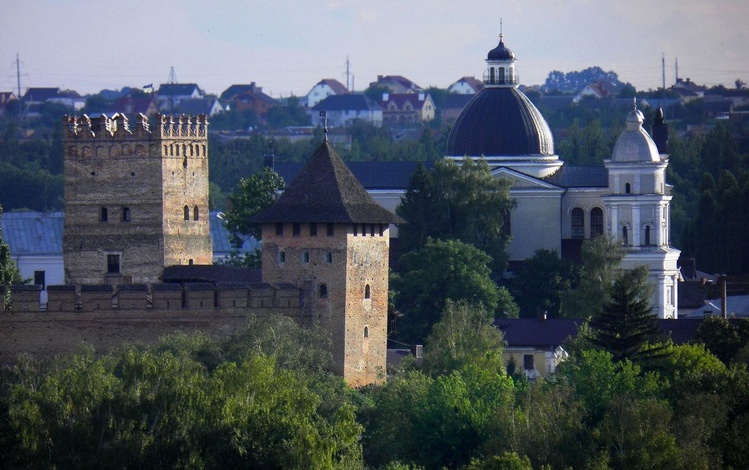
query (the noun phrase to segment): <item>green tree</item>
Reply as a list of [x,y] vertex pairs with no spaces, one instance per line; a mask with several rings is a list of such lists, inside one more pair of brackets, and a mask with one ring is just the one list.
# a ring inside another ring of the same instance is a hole
[[517,300],[521,317],[533,317],[545,313],[553,317],[560,316],[563,301],[568,295],[576,275],[574,268],[570,263],[560,259],[555,251],[541,249],[536,251],[533,257],[525,261],[510,285],[515,299]]
[[658,325],[656,317],[650,306],[651,289],[647,283],[647,267],[641,267],[620,273],[614,281],[610,299],[605,302],[601,311],[591,319],[590,324],[593,330],[592,342],[597,346],[611,353],[615,361],[622,361],[626,359],[637,361],[651,359],[658,354],[658,350],[654,348],[644,348],[646,344],[659,342],[662,334]]
[[[10,248],[3,240],[2,234],[2,230],[0,227],[0,286],[5,288],[5,295],[0,300],[1,301],[7,304],[10,299],[10,287],[13,285],[22,284],[23,280],[16,264],[12,259],[11,255]],[[2,217],[3,209],[0,204],[0,220]]]
[[582,265],[579,271],[576,285],[565,298],[562,307],[562,315],[571,318],[583,318],[588,320],[594,316],[599,314],[605,301],[609,298],[616,274],[619,270],[624,253],[622,246],[613,239],[603,236],[599,236],[583,242],[581,253]]
[[248,237],[261,238],[260,224],[250,222],[249,218],[261,210],[272,205],[275,201],[277,192],[284,188],[284,179],[268,167],[263,167],[260,172],[256,173],[249,177],[241,179],[228,199],[230,204],[230,208],[225,215],[225,225],[232,235],[232,244],[237,248],[241,247]]
[[471,366],[485,371],[504,375],[505,369],[502,355],[505,343],[502,334],[493,324],[493,316],[485,311],[482,305],[470,305],[464,301],[456,303],[448,300],[439,322],[434,325],[431,333],[426,340],[423,367],[426,372],[434,376],[443,375]]
[[507,259],[506,248],[509,238],[502,230],[505,217],[513,205],[509,197],[509,182],[494,178],[487,162],[465,159],[460,165],[451,160],[444,159],[437,161],[430,171],[419,169],[412,178],[403,199],[395,212],[409,223],[399,227],[399,236],[406,251],[423,247],[428,238],[443,240],[452,239],[471,244],[484,251],[493,258],[492,271],[498,273],[504,269]]
[[459,301],[463,300],[475,305],[482,304],[488,318],[492,318],[498,307],[498,294],[496,284],[491,280],[489,264],[492,260],[488,255],[475,247],[455,240],[427,240],[426,245],[421,249],[409,252],[400,259],[400,274],[393,276],[391,287],[395,292],[395,306],[404,315],[398,325],[398,336],[406,341],[421,342],[430,334],[433,324],[439,320],[448,300]]

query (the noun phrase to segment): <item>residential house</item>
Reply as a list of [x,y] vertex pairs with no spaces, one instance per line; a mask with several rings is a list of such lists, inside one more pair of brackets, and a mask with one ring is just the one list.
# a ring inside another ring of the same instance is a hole
[[403,125],[430,121],[435,118],[436,108],[430,94],[422,92],[418,93],[408,93],[398,94],[384,93],[380,105],[383,111],[383,123],[387,125]]
[[264,118],[269,110],[273,107],[278,105],[278,102],[262,91],[262,87],[258,87],[254,81],[249,84],[236,84],[232,85],[221,94],[219,98],[227,111],[231,109],[238,111],[243,111],[251,108],[259,118]]
[[112,115],[117,113],[129,116],[136,116],[140,114],[143,114],[150,118],[159,112],[156,102],[151,96],[139,98],[136,98],[130,95],[120,97],[120,98],[115,101],[109,113],[106,114]]
[[400,75],[388,75],[386,76],[378,75],[377,81],[370,83],[369,87],[379,87],[388,89],[392,93],[396,94],[411,93],[417,93],[423,91],[423,89],[410,80]]
[[43,87],[33,87],[28,89],[24,95],[23,100],[26,106],[30,106],[39,105],[43,103],[54,103],[63,105],[74,112],[82,109],[85,105],[85,99],[76,92],[71,90],[60,90],[59,88]]
[[335,79],[324,79],[319,82],[310,90],[306,96],[308,108],[312,108],[322,100],[328,97],[328,96],[348,94],[349,90],[341,83]]
[[161,84],[156,94],[157,103],[160,110],[170,110],[179,105],[183,100],[203,98],[205,93],[194,83],[170,83],[168,84]]
[[677,93],[681,96],[685,103],[698,98],[704,98],[706,87],[698,85],[693,82],[688,78],[685,80],[677,77],[677,81],[671,88],[671,90]]
[[586,98],[591,98],[600,99],[613,97],[616,90],[614,85],[608,81],[599,81],[586,85],[580,92],[576,94],[573,100],[573,103],[577,103]]
[[463,94],[449,93],[446,97],[439,111],[441,115],[443,122],[449,123],[455,121],[469,101],[470,101],[473,96],[472,94]]
[[338,127],[351,125],[354,121],[359,120],[369,122],[376,126],[381,126],[383,122],[383,110],[379,105],[362,94],[346,94],[342,95],[331,95],[326,98],[313,107],[311,117],[313,126],[317,126],[321,124],[320,112],[326,111],[327,123],[329,127]]
[[224,112],[224,108],[216,98],[199,98],[193,99],[183,100],[178,107],[180,112],[190,115],[195,115],[204,114],[211,117],[217,114]]
[[471,95],[475,94],[482,90],[484,87],[483,81],[479,80],[474,77],[465,76],[461,78],[449,86],[448,91],[450,93],[456,94]]
[[507,345],[503,352],[503,358],[507,366],[514,364],[515,371],[522,372],[528,379],[533,380],[546,377],[555,372],[558,365],[569,356],[563,345],[566,341],[577,336],[577,329],[583,320],[562,318],[548,318],[541,316],[538,318],[496,319],[494,325],[502,332]]
[[5,114],[7,109],[11,103],[17,103],[18,99],[14,92],[0,92],[0,116]]

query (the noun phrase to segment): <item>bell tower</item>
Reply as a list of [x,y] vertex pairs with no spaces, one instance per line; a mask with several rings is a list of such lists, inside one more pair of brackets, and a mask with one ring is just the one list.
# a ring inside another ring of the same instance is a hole
[[656,288],[652,304],[659,318],[676,318],[678,313],[677,294],[679,273],[677,263],[680,252],[670,247],[670,196],[665,180],[665,173],[668,163],[668,155],[660,153],[657,146],[642,126],[645,118],[635,105],[626,120],[627,127],[617,140],[610,160],[605,161],[609,180],[609,194],[602,197],[607,215],[607,234],[618,241],[625,247],[626,253],[622,263],[623,269],[630,269],[640,265],[647,265],[650,271],[649,278]]

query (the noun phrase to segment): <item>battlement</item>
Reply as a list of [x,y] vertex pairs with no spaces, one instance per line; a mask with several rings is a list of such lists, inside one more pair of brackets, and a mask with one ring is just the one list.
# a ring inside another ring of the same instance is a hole
[[181,140],[202,140],[207,139],[208,131],[208,117],[204,113],[196,116],[188,115],[181,115],[177,116],[157,114],[155,118],[155,124],[152,130],[147,117],[143,114],[137,115],[135,128],[131,130],[127,116],[123,114],[115,113],[111,118],[103,114],[95,118],[91,118],[85,114],[81,117],[66,115],[62,118],[63,126],[67,129],[66,140],[108,139],[133,137],[138,139],[149,138],[163,138]]
[[241,309],[287,311],[293,316],[292,310],[301,310],[304,297],[300,288],[290,285],[274,285],[262,283],[253,284],[235,283],[187,283],[183,284],[130,284],[113,286],[109,285],[53,285],[47,287],[48,299],[46,305],[41,302],[41,286],[36,285],[24,286],[12,286],[11,291],[11,305],[8,312],[66,312],[70,313],[121,310],[177,310],[181,311],[215,309]]

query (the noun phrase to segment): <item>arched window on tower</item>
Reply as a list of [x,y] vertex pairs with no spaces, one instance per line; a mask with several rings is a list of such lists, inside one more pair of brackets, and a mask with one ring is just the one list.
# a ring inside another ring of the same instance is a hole
[[603,212],[601,208],[592,208],[590,215],[590,222],[591,238],[603,235],[604,226],[603,221]]
[[630,245],[629,244],[628,237],[628,228],[626,225],[622,227],[622,244],[626,246]]
[[368,283],[365,287],[365,291],[364,298],[367,299],[371,299],[371,289],[369,284]]
[[506,82],[505,75],[505,71],[504,67],[500,67],[498,70],[498,82],[499,84],[503,84]]
[[572,210],[571,217],[571,225],[572,233],[571,235],[573,239],[585,239],[584,214],[584,210],[580,208],[576,208]]
[[100,222],[107,222],[108,220],[108,210],[106,207],[102,207],[100,210]]
[[188,222],[190,214],[190,210],[189,206],[185,205],[183,209],[184,215],[184,220]]
[[644,245],[648,246],[652,245],[651,240],[651,226],[647,225],[645,227]]
[[489,83],[494,84],[495,82],[495,70],[492,66],[490,69],[490,78]]
[[626,194],[630,194],[631,192],[631,187],[630,183],[626,183],[625,186],[625,192]]
[[198,221],[199,219],[199,208],[198,206],[194,206],[193,211],[193,220]]
[[319,297],[322,298],[327,298],[328,296],[328,290],[327,285],[323,283],[324,284],[320,284],[319,289]]

